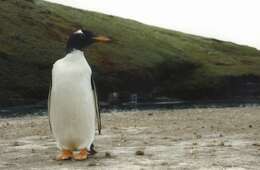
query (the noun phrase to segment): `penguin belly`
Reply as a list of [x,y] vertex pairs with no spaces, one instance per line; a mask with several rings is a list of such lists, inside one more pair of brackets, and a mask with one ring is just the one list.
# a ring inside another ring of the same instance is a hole
[[50,113],[50,121],[52,129],[53,134],[57,142],[57,144],[60,149],[64,149],[73,150],[86,148],[89,150],[92,143],[93,143],[95,134],[95,108],[92,88],[91,87],[91,70],[87,62],[82,61],[74,63],[70,61],[69,63],[64,62],[58,63],[54,65],[53,72],[53,79],[51,92]]

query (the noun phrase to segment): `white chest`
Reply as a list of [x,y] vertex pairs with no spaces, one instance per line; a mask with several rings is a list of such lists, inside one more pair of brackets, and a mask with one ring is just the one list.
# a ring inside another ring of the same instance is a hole
[[63,58],[59,60],[54,64],[52,73],[53,77],[53,85],[54,89],[57,85],[60,88],[67,86],[70,87],[76,86],[80,86],[81,84],[85,85],[89,84],[91,80],[91,76],[92,72],[90,67],[85,58],[83,52],[79,51],[73,51],[73,52],[67,55]]

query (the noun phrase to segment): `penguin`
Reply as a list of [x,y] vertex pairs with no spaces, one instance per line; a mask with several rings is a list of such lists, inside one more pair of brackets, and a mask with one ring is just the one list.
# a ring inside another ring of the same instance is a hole
[[[94,154],[93,144],[95,136],[95,119],[97,119],[99,135],[101,131],[101,120],[98,105],[97,95],[94,80],[92,75],[92,71],[84,55],[83,49],[88,47],[95,42],[101,42],[106,43],[111,41],[111,39],[105,36],[98,36],[90,31],[81,29],[72,33],[69,38],[67,44],[65,57],[58,60],[53,64],[51,84],[49,92],[48,103],[48,111],[50,128],[60,151],[56,158],[58,160],[66,160],[68,159],[83,160],[87,159],[89,154]],[[73,152],[78,151],[80,152]]]

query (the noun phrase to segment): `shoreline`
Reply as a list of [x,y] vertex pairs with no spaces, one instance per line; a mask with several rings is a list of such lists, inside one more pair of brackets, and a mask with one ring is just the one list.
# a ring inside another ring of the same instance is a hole
[[[136,103],[138,104],[125,103],[118,105],[102,105],[101,104],[100,109],[102,113],[108,112],[121,111],[133,111],[140,110],[138,111],[157,110],[162,110],[185,109],[208,108],[217,108],[242,107],[256,107],[260,106],[260,100],[253,99],[255,100],[216,100],[194,101],[184,101],[180,100],[172,101],[165,102],[165,101],[149,103],[150,102]],[[29,115],[47,115],[47,103],[42,101],[43,102],[37,103],[39,104],[23,105],[4,107],[0,107],[0,118],[17,117]]]

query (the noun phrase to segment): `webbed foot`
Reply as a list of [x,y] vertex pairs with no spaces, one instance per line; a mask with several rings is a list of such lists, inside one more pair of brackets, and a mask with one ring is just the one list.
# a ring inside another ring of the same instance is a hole
[[80,149],[80,152],[76,154],[73,155],[73,158],[76,160],[81,161],[82,160],[86,160],[88,157],[88,153],[87,149]]
[[73,152],[69,150],[62,150],[61,153],[60,153],[57,155],[56,160],[68,160],[72,158],[73,156]]

